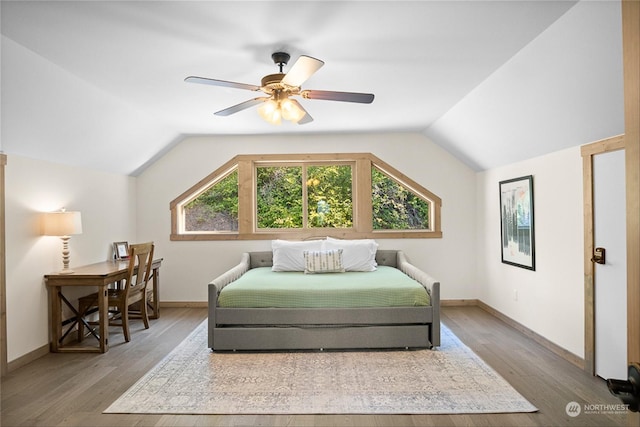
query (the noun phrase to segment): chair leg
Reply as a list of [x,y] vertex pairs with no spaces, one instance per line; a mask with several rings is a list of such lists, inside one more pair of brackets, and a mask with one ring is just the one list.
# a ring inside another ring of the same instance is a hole
[[145,328],[145,329],[149,329],[149,323],[147,305],[146,294],[145,296],[140,302],[141,310],[141,314]]
[[128,307],[125,302],[123,308],[122,306],[121,315],[122,319],[121,319],[125,341],[128,342],[130,341],[129,320],[129,316]]

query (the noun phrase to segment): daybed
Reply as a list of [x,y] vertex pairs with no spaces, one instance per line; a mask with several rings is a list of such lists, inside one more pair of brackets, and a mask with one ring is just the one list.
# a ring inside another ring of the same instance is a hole
[[323,280],[348,280],[351,274],[376,274],[352,272],[323,274],[311,274],[283,272],[272,272],[273,251],[243,253],[240,263],[208,284],[209,317],[208,322],[208,346],[215,351],[256,350],[351,349],[384,348],[430,348],[440,345],[439,283],[408,262],[402,250],[374,250],[378,271],[398,270],[421,285],[427,291],[428,305],[349,307],[224,307],[220,305],[220,294],[226,286],[237,281],[250,270],[262,268],[266,275],[271,274],[286,278],[290,282],[295,277],[304,289],[307,278],[322,276]]

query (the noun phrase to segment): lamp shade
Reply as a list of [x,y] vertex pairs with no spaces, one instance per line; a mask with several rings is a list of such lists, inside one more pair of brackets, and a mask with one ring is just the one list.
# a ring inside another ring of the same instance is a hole
[[76,211],[63,211],[59,212],[52,212],[43,214],[42,231],[42,235],[53,236],[67,236],[82,233],[82,228],[81,213]]

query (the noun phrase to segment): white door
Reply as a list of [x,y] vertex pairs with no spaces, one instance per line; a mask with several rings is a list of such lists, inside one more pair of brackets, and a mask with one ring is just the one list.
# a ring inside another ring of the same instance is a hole
[[606,249],[606,264],[594,264],[595,357],[595,374],[605,379],[612,378],[627,379],[627,292],[626,269],[626,221],[625,192],[625,150],[618,150],[593,156],[594,202],[594,246]]

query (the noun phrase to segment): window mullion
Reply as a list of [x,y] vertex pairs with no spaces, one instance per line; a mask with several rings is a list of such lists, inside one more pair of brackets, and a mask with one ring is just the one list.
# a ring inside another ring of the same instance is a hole
[[354,229],[358,232],[364,232],[368,233],[372,232],[373,226],[372,203],[372,183],[371,170],[372,164],[369,159],[358,159],[355,164],[353,190],[353,211]]
[[251,234],[255,231],[253,226],[256,222],[256,206],[255,199],[256,195],[255,186],[255,175],[253,162],[249,161],[238,161],[238,230],[239,234]]
[[308,221],[308,191],[307,182],[308,178],[307,173],[307,165],[303,163],[302,168],[302,198],[303,220],[302,229],[305,230],[309,228]]

